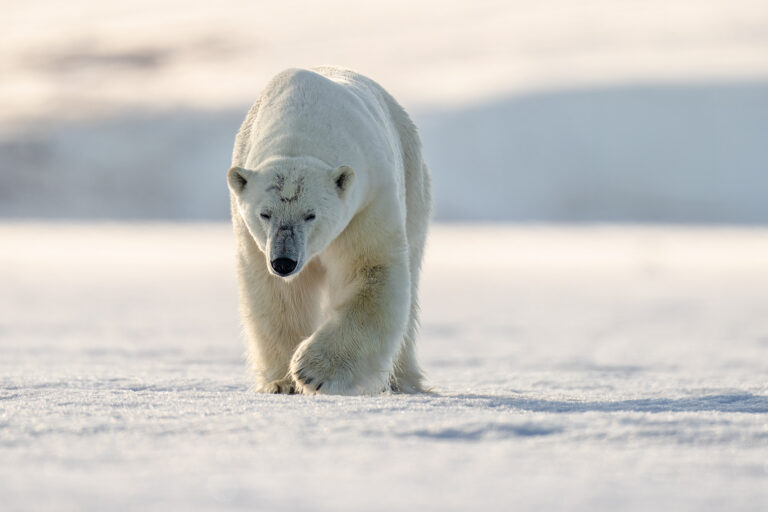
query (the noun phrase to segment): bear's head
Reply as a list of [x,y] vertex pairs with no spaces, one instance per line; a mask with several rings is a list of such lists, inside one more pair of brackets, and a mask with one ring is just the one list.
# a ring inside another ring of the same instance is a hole
[[326,248],[344,229],[351,216],[349,197],[354,175],[353,169],[344,165],[334,168],[317,159],[304,157],[271,159],[251,170],[233,166],[228,173],[228,184],[236,204],[236,208],[259,249],[265,254],[269,271],[276,276],[287,278],[297,275],[306,263]]

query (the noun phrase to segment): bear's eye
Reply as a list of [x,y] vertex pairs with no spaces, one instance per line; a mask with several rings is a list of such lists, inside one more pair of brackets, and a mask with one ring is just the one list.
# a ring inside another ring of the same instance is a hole
[[271,214],[267,213],[262,213],[261,212],[260,217],[265,220],[270,220],[271,218]]
[[309,213],[311,214],[306,215],[304,219],[306,221],[311,221],[315,219],[316,217],[317,216],[313,213]]

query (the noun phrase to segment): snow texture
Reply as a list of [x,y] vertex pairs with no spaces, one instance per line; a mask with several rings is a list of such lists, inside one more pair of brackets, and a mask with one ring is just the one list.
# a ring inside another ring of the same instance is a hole
[[436,226],[430,239],[423,282],[421,358],[435,393],[409,396],[323,397],[260,395],[249,392],[237,316],[232,235],[227,224],[40,224],[0,223],[0,491],[3,510],[419,510],[635,510],[756,511],[768,508],[768,230],[731,228]]

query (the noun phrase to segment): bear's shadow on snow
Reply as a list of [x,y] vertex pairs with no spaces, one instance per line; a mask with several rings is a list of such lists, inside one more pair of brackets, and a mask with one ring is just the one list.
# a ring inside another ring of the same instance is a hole
[[[474,394],[446,395],[444,405],[452,409],[463,406],[467,409],[494,410],[514,414],[491,420],[470,419],[447,426],[427,426],[400,432],[399,436],[444,441],[462,441],[501,440],[513,438],[545,437],[564,433],[570,430],[569,426],[556,418],[546,419],[514,415],[522,411],[559,414],[575,414],[592,412],[607,413],[695,413],[706,412],[762,414],[768,413],[768,397],[746,393],[736,394],[718,394],[676,399],[659,398],[610,401],[569,401],[530,399],[523,397]],[[634,433],[638,436],[650,436],[658,439],[666,437],[675,439],[679,442],[717,442],[716,436],[706,430],[691,429],[690,419],[684,417],[676,420],[665,417],[662,426],[646,416],[637,419],[623,418],[622,422],[632,424],[642,428]],[[602,439],[605,434],[601,429],[595,436]],[[766,434],[756,433],[756,439],[764,439]]]
[[[763,200],[768,186],[768,148],[764,134],[768,132],[768,82],[665,85],[637,85],[587,88],[515,95],[461,108],[411,111],[424,141],[425,157],[432,171],[437,220],[520,221],[620,221],[768,223],[768,201]],[[117,114],[106,120],[73,122],[50,120],[1,132],[0,139],[0,216],[33,218],[190,219],[225,220],[229,213],[225,174],[229,166],[234,137],[249,105],[236,109],[215,111],[189,110]]]
[[763,414],[768,413],[768,396],[762,396],[749,393],[736,393],[732,394],[716,394],[683,398],[654,398],[611,401],[575,401],[532,399],[519,396],[505,396],[476,394],[467,394],[453,395],[452,398],[462,401],[469,407],[477,406],[538,412],[557,413],[604,412],[640,412],[653,413],[676,412],[710,412]]

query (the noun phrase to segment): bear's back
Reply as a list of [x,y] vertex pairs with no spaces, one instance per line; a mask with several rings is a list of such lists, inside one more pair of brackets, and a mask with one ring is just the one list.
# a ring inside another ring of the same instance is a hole
[[366,159],[376,162],[384,159],[390,161],[394,135],[386,107],[376,95],[364,82],[356,78],[357,74],[333,68],[321,68],[322,72],[334,69],[334,74],[328,76],[315,71],[300,69],[289,69],[275,76],[265,88],[259,99],[259,107],[251,127],[248,164],[252,165],[277,155],[288,156],[313,156],[333,166],[344,165],[368,167]]

